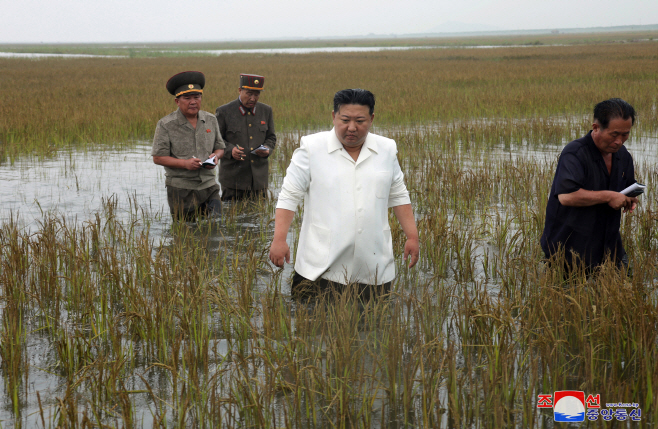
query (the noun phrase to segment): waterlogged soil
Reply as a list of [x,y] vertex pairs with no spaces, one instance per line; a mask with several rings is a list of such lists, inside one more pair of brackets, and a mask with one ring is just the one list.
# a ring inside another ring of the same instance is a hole
[[[171,222],[166,200],[164,169],[153,164],[150,153],[151,145],[145,142],[126,150],[78,151],[63,151],[51,158],[27,157],[16,160],[14,164],[5,163],[0,166],[0,222],[14,222],[27,231],[36,231],[46,216],[53,215],[65,218],[70,225],[82,225],[111,202],[118,208],[114,214],[123,222],[130,222],[137,218],[150,219],[149,224],[140,226],[148,229],[152,239],[164,246],[172,239]],[[58,396],[65,387],[60,376],[45,369],[52,365],[57,358],[47,336],[36,333],[28,336],[29,373],[26,377],[29,392],[40,392],[42,398]],[[218,252],[223,240],[233,240],[239,230],[259,231],[271,237],[273,225],[256,210],[247,210],[235,217],[236,223],[226,226],[220,220],[208,233],[209,252]],[[549,164],[555,161],[562,147],[535,147],[522,142],[516,145],[498,145],[485,155],[490,159],[514,159],[523,158]],[[653,166],[658,162],[658,139],[650,136],[636,135],[626,143],[639,168]],[[147,427],[152,425],[152,417],[148,400],[145,394],[143,399],[135,402],[138,425]],[[0,397],[4,398],[0,407],[0,422],[4,426],[13,422],[13,410],[4,387],[0,383]],[[31,393],[24,403],[27,424],[37,424],[38,402]],[[144,384],[137,375],[126,379],[127,390],[143,391]],[[158,385],[158,371],[151,371],[146,378],[153,387]],[[274,197],[278,194],[281,178],[275,176],[271,190]],[[225,340],[217,339],[216,349],[229,353]],[[477,254],[483,253],[488,245],[484,242],[472,250]],[[292,268],[289,264],[281,278],[286,279],[291,275]],[[378,130],[383,134],[393,135],[394,131]],[[255,287],[266,287],[266,278]],[[45,410],[46,419],[53,410],[49,408]],[[285,171],[284,167],[273,171]],[[228,210],[231,206],[225,205],[224,210]],[[139,209],[133,208],[137,201]],[[429,276],[433,273],[422,273]]]

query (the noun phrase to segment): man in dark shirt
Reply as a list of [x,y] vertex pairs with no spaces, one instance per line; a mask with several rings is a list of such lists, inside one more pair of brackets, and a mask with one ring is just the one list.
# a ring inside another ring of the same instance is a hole
[[609,257],[619,265],[626,260],[626,254],[622,245],[620,233],[621,210],[631,212],[635,209],[638,199],[619,193],[635,182],[633,158],[623,145],[628,138],[635,119],[635,111],[631,105],[620,99],[613,98],[597,104],[594,109],[594,121],[591,131],[585,136],[569,143],[563,150],[559,159],[547,206],[544,232],[540,241],[547,259],[562,249],[565,255],[565,266],[569,269],[582,262],[589,270],[601,264]]

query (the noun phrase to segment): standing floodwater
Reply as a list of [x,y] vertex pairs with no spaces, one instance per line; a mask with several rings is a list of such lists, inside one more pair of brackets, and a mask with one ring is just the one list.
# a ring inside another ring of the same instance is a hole
[[[379,129],[399,141],[401,166],[410,190],[423,243],[418,271],[407,271],[396,253],[397,275],[391,298],[364,303],[347,294],[327,302],[297,303],[290,299],[291,264],[280,272],[266,260],[273,227],[274,200],[225,205],[222,221],[172,225],[163,188],[163,170],[152,163],[149,144],[124,150],[63,152],[49,159],[25,158],[0,166],[0,254],[3,294],[1,347],[3,380],[0,396],[6,399],[0,413],[4,427],[20,420],[25,427],[55,424],[64,414],[115,427],[129,421],[135,426],[211,424],[237,427],[324,427],[334,421],[347,426],[454,426],[468,414],[473,425],[496,422],[495,427],[538,427],[542,419],[533,402],[546,384],[553,390],[577,389],[590,375],[579,362],[591,358],[592,371],[602,371],[607,361],[641,378],[644,364],[636,346],[621,347],[638,332],[655,332],[655,297],[652,291],[657,246],[652,221],[656,203],[651,190],[641,200],[641,205],[623,228],[636,269],[633,279],[614,271],[584,285],[565,287],[543,266],[538,241],[543,219],[543,207],[560,146],[523,141],[494,143],[466,139],[451,147],[444,142],[458,131],[438,127]],[[656,141],[638,134],[626,144],[638,163],[638,175],[651,189],[656,187]],[[281,184],[281,173],[297,143],[292,135],[284,135],[275,159],[271,190],[275,197]],[[621,373],[612,377],[606,395],[623,395],[610,386],[625,376]],[[402,231],[393,226],[394,249],[401,249]],[[288,241],[294,244],[300,227],[294,224]],[[606,344],[619,335],[619,343],[592,349],[589,344]],[[569,340],[554,342],[554,334]]]

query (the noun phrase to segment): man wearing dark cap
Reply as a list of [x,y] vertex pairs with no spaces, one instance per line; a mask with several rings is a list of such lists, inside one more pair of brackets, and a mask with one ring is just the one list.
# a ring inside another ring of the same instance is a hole
[[614,98],[599,103],[595,106],[592,130],[585,136],[566,145],[559,158],[546,210],[545,227],[540,242],[547,258],[564,253],[564,266],[568,272],[581,263],[589,272],[609,258],[618,265],[628,263],[619,232],[622,212],[633,212],[639,199],[625,195],[620,192],[635,182],[633,159],[623,144],[628,138],[635,119],[635,112],[632,106],[623,100]]
[[221,160],[219,178],[222,188],[222,200],[235,200],[257,196],[264,195],[268,186],[268,158],[276,146],[276,138],[271,106],[257,102],[264,85],[264,77],[258,75],[240,74],[239,98],[216,109],[216,116],[221,134],[226,144],[226,150]]
[[214,169],[218,159],[222,157],[225,148],[215,116],[208,112],[200,110],[205,79],[204,73],[193,71],[178,73],[170,78],[166,85],[167,90],[174,96],[178,109],[160,120],[157,125],[153,143],[152,154],[154,163],[165,167],[166,182],[168,202],[172,216],[178,220],[194,220],[197,214],[204,212],[217,216],[221,210],[221,203],[219,197],[219,187],[216,182]]

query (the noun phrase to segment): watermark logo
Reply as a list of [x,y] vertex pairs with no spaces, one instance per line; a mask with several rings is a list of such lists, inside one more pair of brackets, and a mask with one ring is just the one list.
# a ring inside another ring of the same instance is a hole
[[638,403],[605,403],[606,407],[602,407],[600,394],[590,394],[586,396],[583,391],[557,391],[552,394],[539,394],[537,398],[537,408],[552,408],[555,422],[583,422],[586,418],[590,421],[595,421],[600,418],[604,421],[611,421],[613,418],[618,421],[640,421],[642,413]]
[[554,394],[554,404],[553,408],[554,414],[554,420],[557,422],[581,422],[585,420],[585,394],[581,391],[556,391]]

